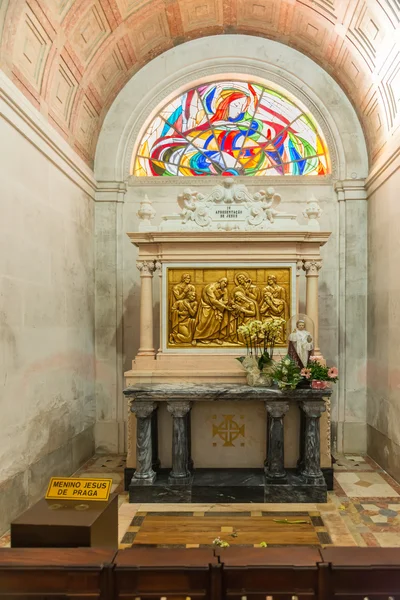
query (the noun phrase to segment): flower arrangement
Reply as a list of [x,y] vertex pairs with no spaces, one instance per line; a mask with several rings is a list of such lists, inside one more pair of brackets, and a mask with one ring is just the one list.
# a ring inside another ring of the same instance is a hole
[[275,366],[273,373],[273,379],[281,390],[287,388],[291,389],[295,389],[302,379],[302,376],[299,368],[293,359],[292,360],[288,354]]
[[307,380],[311,380],[312,384],[314,383],[313,387],[317,387],[314,382],[329,382],[336,383],[338,379],[338,369],[335,367],[329,367],[321,363],[318,359],[319,358],[311,355],[308,365],[300,371],[301,376]]
[[238,328],[238,333],[245,343],[247,348],[247,355],[237,358],[247,372],[247,381],[250,386],[268,386],[272,385],[272,372],[274,368],[273,359],[273,353],[275,344],[281,337],[282,327],[285,322],[283,319],[272,319],[264,322],[257,320],[253,320]]
[[[277,318],[266,321],[253,320],[244,325],[241,325],[238,329],[238,333],[245,342],[247,350],[247,355],[256,360],[260,371],[268,364],[272,362],[274,348],[277,341],[280,338],[283,324],[285,323],[284,319]],[[238,360],[243,363],[246,357],[240,357]]]

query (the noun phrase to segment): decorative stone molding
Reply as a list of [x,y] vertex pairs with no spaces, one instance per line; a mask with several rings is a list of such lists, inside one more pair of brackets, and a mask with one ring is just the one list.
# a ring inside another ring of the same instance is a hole
[[325,407],[327,415],[326,424],[326,432],[327,450],[327,454],[330,455],[331,453],[331,402],[330,398],[327,397],[325,400]]
[[311,261],[304,261],[304,267],[303,267],[306,272],[306,277],[313,276],[318,276],[318,272],[322,267],[322,261],[313,260]]
[[136,265],[137,267],[140,272],[140,276],[152,276],[154,272],[156,269],[155,261],[153,260],[149,260],[151,261],[137,261]]
[[334,186],[339,201],[363,200],[367,200],[367,195],[366,184],[365,179],[356,179],[337,181]]
[[140,219],[139,226],[139,231],[152,231],[157,230],[157,227],[151,224],[151,220],[156,216],[156,212],[152,205],[152,201],[148,197],[146,193],[143,200],[141,200],[139,210],[137,211],[137,215]]
[[299,276],[304,269],[304,261],[303,259],[296,261],[296,275]]
[[289,408],[289,404],[288,402],[278,401],[274,401],[272,402],[265,402],[265,406],[266,410],[271,416],[273,418],[280,418],[282,417],[288,412]]
[[315,226],[316,221],[310,218],[311,225],[303,226],[298,223],[296,215],[277,210],[282,198],[272,187],[251,194],[246,186],[237,182],[234,177],[226,177],[222,183],[214,186],[207,195],[187,188],[183,193],[178,196],[178,204],[182,212],[163,216],[160,231],[213,231],[217,230],[226,231],[310,231],[319,230],[319,225]]
[[137,418],[148,418],[152,413],[156,409],[157,405],[155,402],[147,401],[149,402],[143,401],[132,401],[130,405],[130,411],[134,413]]
[[307,206],[303,212],[303,216],[308,220],[308,226],[310,229],[319,230],[320,226],[318,220],[323,212],[316,197],[313,194],[307,201]]
[[125,195],[127,190],[127,186],[125,182],[111,181],[99,181],[97,184],[95,198],[96,202],[113,202],[120,203],[124,202]]
[[305,402],[301,402],[301,407],[307,416],[311,418],[320,418],[322,414],[326,410],[325,401],[312,400]]
[[191,407],[191,401],[168,401],[167,404],[167,409],[170,414],[174,417],[181,418],[185,417],[188,412],[190,411]]

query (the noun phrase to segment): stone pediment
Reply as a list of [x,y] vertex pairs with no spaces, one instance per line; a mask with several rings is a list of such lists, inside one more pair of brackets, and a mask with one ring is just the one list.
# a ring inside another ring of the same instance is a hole
[[159,228],[150,225],[150,220],[156,215],[151,202],[147,197],[142,203],[138,215],[142,220],[139,231],[211,231],[276,231],[319,230],[318,218],[321,212],[317,200],[312,198],[313,208],[311,216],[306,210],[303,214],[308,220],[308,225],[300,225],[295,214],[287,213],[277,209],[281,202],[281,196],[271,187],[252,194],[245,185],[235,183],[234,178],[229,177],[224,180],[222,184],[215,185],[207,195],[187,188],[178,198],[178,204],[181,210],[177,213],[163,216]]

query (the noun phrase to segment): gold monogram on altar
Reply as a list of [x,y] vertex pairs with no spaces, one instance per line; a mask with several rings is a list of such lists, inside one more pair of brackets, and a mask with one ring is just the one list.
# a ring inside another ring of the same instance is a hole
[[263,322],[274,319],[282,319],[282,328],[276,346],[283,346],[287,344],[285,323],[291,316],[291,267],[254,268],[199,268],[195,269],[185,268],[167,268],[168,321],[167,342],[169,348],[180,347],[233,347],[246,345],[239,332],[239,327],[255,319]]

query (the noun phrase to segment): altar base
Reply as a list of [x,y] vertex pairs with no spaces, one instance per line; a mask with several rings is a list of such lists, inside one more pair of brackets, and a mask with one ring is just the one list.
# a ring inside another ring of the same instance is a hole
[[129,502],[134,503],[280,503],[325,503],[327,499],[327,486],[323,477],[317,482],[308,482],[295,470],[287,470],[285,480],[278,483],[271,483],[266,477],[263,469],[199,469],[194,472],[190,482],[182,485],[170,484],[168,469],[158,471],[156,481],[150,485],[139,485],[132,479],[129,485]]
[[[234,384],[219,385],[180,384],[143,384],[130,387],[123,392],[130,400],[130,407],[137,420],[137,463],[129,487],[130,502],[194,502],[315,502],[322,503],[327,501],[327,488],[321,468],[320,453],[320,418],[326,409],[324,396],[330,396],[331,390],[322,391],[310,389],[280,390],[273,388],[253,387]],[[255,402],[264,407],[265,426],[267,433],[266,453],[263,470],[258,467],[250,469],[207,468],[193,469],[191,411],[194,404],[203,405],[207,402],[215,405],[244,402],[248,406]],[[285,442],[284,418],[291,406],[297,406],[303,416],[300,423],[299,440],[299,458],[296,470],[285,468],[284,452]],[[161,405],[165,405],[172,418],[172,467],[170,471],[154,469],[159,460],[157,413]]]

